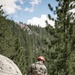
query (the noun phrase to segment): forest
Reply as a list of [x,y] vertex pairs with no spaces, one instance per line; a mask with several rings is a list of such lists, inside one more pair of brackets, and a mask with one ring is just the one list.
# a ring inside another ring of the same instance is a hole
[[[15,62],[21,71],[23,75],[25,75],[25,74],[27,70],[29,65],[34,62],[37,61],[37,57],[40,55],[42,55],[44,56],[46,60],[45,64],[47,68],[48,72],[48,75],[75,75],[75,13],[69,12],[71,10],[75,8],[75,1],[73,0],[56,0],[58,3],[58,5],[54,11],[53,6],[52,8],[51,4],[48,4],[49,9],[56,15],[57,15],[57,18],[55,19],[49,14],[48,13],[48,18],[51,20],[55,21],[55,27],[53,27],[46,21],[47,26],[43,28],[42,28],[39,26],[34,26],[25,24],[21,22],[19,23],[14,22],[13,20],[7,19],[7,15],[3,15],[5,14],[3,10],[1,9],[2,7],[2,5],[0,5],[0,54],[7,56],[9,58]],[[21,25],[25,26],[23,27],[19,26]]]

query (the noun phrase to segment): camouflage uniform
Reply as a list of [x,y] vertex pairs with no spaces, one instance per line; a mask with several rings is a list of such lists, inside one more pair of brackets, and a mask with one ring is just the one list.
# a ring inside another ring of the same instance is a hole
[[47,70],[45,65],[39,61],[37,62],[32,64],[27,73],[27,75],[47,75]]

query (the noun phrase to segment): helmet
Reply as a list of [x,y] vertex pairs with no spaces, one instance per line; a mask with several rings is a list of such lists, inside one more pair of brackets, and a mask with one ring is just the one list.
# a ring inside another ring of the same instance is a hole
[[44,62],[45,62],[45,58],[42,56],[40,56],[36,59],[41,60]]

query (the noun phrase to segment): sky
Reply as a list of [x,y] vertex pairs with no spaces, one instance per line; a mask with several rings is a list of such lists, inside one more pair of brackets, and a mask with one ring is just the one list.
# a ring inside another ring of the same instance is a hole
[[57,6],[57,2],[54,0],[0,0],[0,6],[2,4],[3,5],[3,9],[4,11],[8,16],[8,18],[14,20],[16,22],[22,22],[28,24],[34,25],[38,26],[38,25],[42,27],[45,27],[46,25],[45,20],[47,20],[53,27],[54,25],[54,21],[48,19],[48,14],[52,14],[50,15],[55,18],[56,17],[49,9],[48,4],[50,4],[54,7]]

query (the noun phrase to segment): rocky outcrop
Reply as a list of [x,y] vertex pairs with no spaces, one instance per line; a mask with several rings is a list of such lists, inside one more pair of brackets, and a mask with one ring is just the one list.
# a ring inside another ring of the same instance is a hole
[[21,71],[19,69],[15,63],[13,61],[6,57],[0,54],[0,75],[22,75]]

